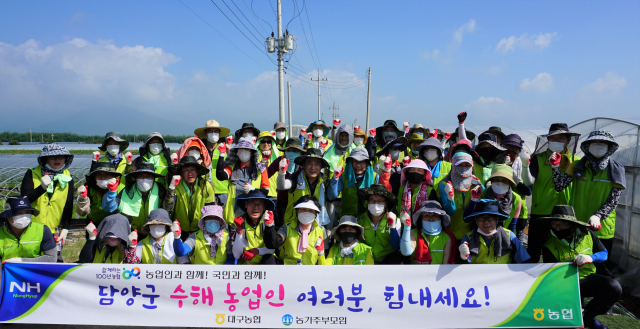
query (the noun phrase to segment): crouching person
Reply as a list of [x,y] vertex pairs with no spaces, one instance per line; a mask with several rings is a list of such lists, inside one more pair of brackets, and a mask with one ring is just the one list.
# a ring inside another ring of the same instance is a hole
[[264,240],[265,221],[273,222],[275,205],[273,201],[267,196],[264,190],[254,189],[247,194],[236,199],[237,206],[243,211],[244,215],[237,217],[234,221],[236,229],[235,237],[233,241],[233,256],[238,260],[238,264],[248,264],[252,265],[259,264],[276,264],[273,254],[275,249],[266,248]]
[[336,242],[330,249],[326,259],[326,265],[374,265],[374,261],[372,252],[372,248],[364,243],[364,230],[355,217],[347,215],[341,218],[337,227],[333,229],[331,236]]
[[131,231],[128,219],[123,215],[118,213],[105,217],[96,229],[95,225],[91,221],[85,228],[88,235],[88,239],[80,253],[80,263],[101,263],[120,264],[124,262],[124,255],[130,244],[137,245],[137,233]]
[[436,201],[424,201],[413,216],[413,223],[414,229],[411,229],[411,219],[406,212],[402,215],[403,223],[403,234],[400,246],[401,251],[404,256],[411,256],[410,260],[411,264],[453,264],[455,261],[455,255],[456,247],[454,234],[446,227],[450,227],[450,216],[443,210],[441,205]]
[[125,263],[132,264],[177,264],[178,260],[173,245],[174,239],[180,239],[180,227],[177,221],[172,225],[168,212],[163,209],[156,209],[151,211],[147,218],[146,222],[141,229],[141,233],[146,236],[143,240],[136,244],[132,243],[129,249],[125,253]]
[[[229,234],[227,229],[227,225],[223,217],[223,207],[216,205],[204,206],[201,211],[201,218],[198,223],[199,230],[189,235],[184,243],[178,238],[174,239],[174,248],[176,255],[180,257],[178,261],[180,263],[219,265],[225,264],[227,260],[227,246],[229,239]],[[181,256],[189,256],[185,259]]]

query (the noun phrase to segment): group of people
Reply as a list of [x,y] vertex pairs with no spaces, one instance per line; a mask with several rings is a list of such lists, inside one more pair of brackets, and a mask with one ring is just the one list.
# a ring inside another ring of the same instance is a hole
[[[604,328],[594,317],[607,311],[621,296],[621,286],[611,277],[609,256],[615,230],[615,210],[625,183],[624,167],[610,157],[619,148],[610,132],[596,129],[580,145],[584,158],[574,155],[579,135],[562,123],[551,124],[548,134],[541,136],[534,155],[524,150],[524,142],[518,134],[505,135],[497,125],[478,135],[464,128],[467,113],[457,115],[459,127],[452,133],[407,122],[401,129],[393,119],[367,132],[334,120],[332,127],[318,119],[293,138],[283,122],[275,123],[272,131],[261,131],[249,122],[233,133],[213,119],[194,131],[194,137],[186,139],[178,151],[172,153],[159,132],[150,133],[135,158],[128,142],[115,132],[108,132],[94,157],[85,184],[76,188],[68,169],[74,158],[62,145],[46,144],[38,158],[38,165],[25,173],[21,188],[21,197],[9,198],[0,217],[6,219],[0,231],[2,262],[61,262],[60,253],[73,212],[86,219],[86,242],[78,258],[80,263],[177,264],[250,264],[355,265],[398,264],[506,264],[547,262],[572,262],[578,266],[582,297],[595,297],[584,308],[585,323],[592,328]],[[527,231],[527,249],[522,242]]]

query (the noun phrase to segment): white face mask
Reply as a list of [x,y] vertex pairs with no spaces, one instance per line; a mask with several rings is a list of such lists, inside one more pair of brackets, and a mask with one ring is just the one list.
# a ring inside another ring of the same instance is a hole
[[491,236],[497,232],[497,230],[495,229],[489,233],[484,233],[484,231],[483,231],[479,228],[478,227],[477,232],[483,235],[488,237]]
[[120,146],[118,145],[109,145],[105,148],[107,148],[107,152],[113,157],[117,156],[120,151]]
[[155,238],[159,238],[163,236],[166,232],[166,225],[149,225],[150,235]]
[[253,137],[253,134],[249,132],[244,132],[246,133],[243,133],[242,137]]
[[608,144],[605,143],[591,142],[589,146],[589,153],[590,153],[595,157],[599,159],[603,157],[608,151]]
[[18,229],[23,229],[27,227],[30,224],[32,215],[30,214],[20,214],[22,215],[17,215],[13,217],[13,224],[10,224],[13,226]]
[[137,179],[136,182],[136,184],[139,190],[143,192],[145,192],[149,191],[152,187],[153,186],[154,180],[150,179]]
[[396,161],[398,160],[400,155],[400,151],[398,150],[394,150],[390,151],[389,155],[391,156],[392,160]]
[[509,189],[509,185],[502,183],[492,183],[491,186],[492,190],[497,194],[503,194],[507,193]]
[[385,209],[385,205],[375,204],[369,204],[368,207],[369,212],[374,216],[378,216],[382,214],[383,213]]
[[564,151],[565,147],[565,143],[555,142],[549,142],[549,149],[554,152],[560,153]]
[[96,185],[101,189],[107,189],[109,183],[115,182],[116,179],[114,178],[110,178],[112,179],[102,180],[96,180]]
[[197,160],[200,159],[201,154],[200,151],[196,150],[190,150],[189,152],[188,150],[188,155],[193,157]]
[[427,160],[428,161],[432,161],[438,158],[438,151],[434,149],[430,149],[425,152],[424,151],[424,155]]
[[148,144],[149,150],[149,152],[154,155],[159,155],[162,150],[162,144],[158,143]]
[[324,134],[324,130],[322,129],[317,129],[313,131],[314,136],[317,137],[322,137]]
[[314,213],[308,212],[303,212],[305,213],[301,213],[298,215],[298,219],[301,223],[306,225],[311,223],[315,220],[316,216]]
[[284,132],[276,132],[276,138],[280,140],[285,139],[286,135],[286,132],[282,131]]
[[250,160],[251,156],[251,151],[249,151],[245,149],[241,149],[237,151],[238,158],[239,158],[241,162],[246,162]]
[[362,145],[364,141],[364,138],[354,138],[354,144],[358,146]]
[[207,140],[212,143],[217,143],[219,139],[219,133],[215,133],[214,132],[210,133],[207,133]]

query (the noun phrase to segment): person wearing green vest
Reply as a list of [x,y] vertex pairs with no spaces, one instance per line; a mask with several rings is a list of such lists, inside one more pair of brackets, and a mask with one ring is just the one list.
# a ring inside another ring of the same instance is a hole
[[211,205],[215,204],[215,196],[212,186],[206,178],[209,172],[207,168],[202,165],[192,156],[185,156],[181,158],[179,163],[171,167],[171,173],[174,174],[169,185],[169,188],[164,199],[163,208],[172,213],[172,218],[177,219],[182,228],[182,234],[181,238],[184,240],[192,233],[198,230],[198,222],[201,216],[200,211],[205,205]]
[[[332,223],[326,209],[325,203],[326,189],[329,165],[326,159],[322,158],[322,151],[315,148],[309,148],[305,155],[298,156],[294,162],[299,168],[293,174],[287,179],[286,174],[289,164],[287,159],[280,159],[278,179],[278,190],[288,190],[287,205],[285,212],[284,224],[294,225],[296,222],[296,213],[294,206],[301,197],[312,195],[320,204],[320,212],[318,216],[318,224],[321,226],[329,225],[328,229],[332,228]],[[324,174],[321,172],[324,168]]]
[[287,128],[284,122],[276,122],[274,125],[273,129],[275,132],[276,143],[278,148],[284,147],[289,139],[290,138],[288,132]]
[[166,144],[161,134],[157,132],[153,132],[147,135],[146,142],[139,149],[140,156],[133,160],[132,165],[127,167],[127,173],[135,171],[140,163],[152,163],[157,174],[155,180],[166,189],[168,184],[169,176],[169,168],[172,163],[171,159],[170,148]]
[[122,174],[126,173],[127,166],[131,166],[133,157],[131,151],[127,151],[124,155],[123,152],[129,147],[129,142],[121,138],[120,134],[116,132],[108,132],[105,137],[102,143],[98,148],[101,152],[106,152],[102,157],[99,151],[93,152],[94,159],[92,160],[99,162],[111,162],[116,169],[116,171]]
[[119,178],[114,182],[107,185],[109,190],[104,196],[102,200],[102,207],[105,212],[110,214],[118,212],[124,215],[129,219],[132,229],[136,230],[140,229],[146,221],[147,217],[152,210],[160,208],[165,197],[166,191],[164,186],[154,180],[162,175],[157,173],[153,163],[142,162],[136,165],[136,170],[125,175],[127,182],[126,186],[118,192],[119,184]]
[[507,154],[506,149],[498,144],[496,135],[489,133],[483,133],[478,138],[479,143],[475,146],[475,151],[478,155],[477,161],[474,161],[473,173],[480,181],[483,185],[487,181],[492,172],[493,167],[498,164],[504,164],[507,159]]
[[364,228],[358,222],[355,216],[346,215],[341,218],[338,225],[332,230],[331,235],[335,243],[329,250],[325,261],[325,265],[374,265],[373,253],[371,247],[364,243]]
[[[284,159],[290,164],[284,172],[284,178],[287,179],[296,171],[298,166],[294,163],[296,158],[305,153],[305,151],[302,147],[302,143],[300,139],[296,137],[293,137],[288,139],[284,147],[278,147],[281,155],[280,157],[271,163],[267,170],[269,177],[276,175],[276,189],[277,187],[277,180],[280,162]],[[277,190],[277,197],[275,217],[275,224],[277,228],[281,227],[284,223],[284,216],[288,201],[288,190]]]
[[529,213],[526,200],[526,196],[532,195],[531,188],[523,183],[522,174],[522,159],[520,155],[523,151],[524,142],[520,136],[516,134],[508,134],[502,140],[502,145],[507,151],[507,160],[506,164],[512,168],[513,177],[513,181],[517,184],[513,191],[515,193],[523,200],[520,215],[514,231],[522,241],[524,236],[523,230],[528,224]]
[[331,130],[331,128],[325,124],[324,120],[316,120],[309,125],[307,129],[308,133],[306,141],[306,148],[313,148],[321,150],[323,154],[333,145],[333,142],[327,138],[328,135]]
[[[430,171],[434,189],[437,197],[440,198],[439,191],[439,184],[445,176],[447,176],[451,170],[451,163],[443,160],[444,156],[442,144],[436,137],[430,137],[418,146],[419,158],[420,160],[424,161]],[[437,131],[434,131],[433,135],[437,135]]]
[[278,230],[274,227],[273,219],[267,218],[263,220],[265,225],[264,236],[265,246],[270,249],[279,249],[279,255],[285,265],[325,265],[325,231],[318,223],[317,217],[321,210],[320,205],[315,197],[311,195],[306,195],[299,198],[294,206],[295,212],[295,222],[286,224]]
[[[353,144],[354,138],[354,131],[352,127],[346,124],[336,128],[337,142],[332,145],[324,152],[323,157],[329,164],[332,175],[335,179],[335,173],[337,168],[344,168],[346,165],[347,158],[350,154],[350,151],[356,146]],[[337,196],[329,197],[325,205],[329,216],[332,223],[337,223],[341,215],[342,196],[339,192]],[[336,124],[338,120],[334,120]],[[330,193],[331,188],[329,190]]]
[[381,150],[376,153],[376,157],[378,157],[377,166],[377,172],[380,177],[379,181],[384,185],[395,195],[399,194],[400,188],[401,174],[403,169],[410,161],[400,160],[402,155],[406,150],[407,139],[404,137],[398,137],[385,145]]
[[358,196],[359,212],[358,223],[363,227],[364,243],[371,247],[375,264],[402,264],[402,259],[399,253],[400,233],[400,224],[397,219],[395,212],[397,206],[396,197],[381,184],[373,184],[368,188],[358,189]]
[[252,190],[261,188],[270,189],[270,184],[268,174],[265,166],[260,162],[258,162],[258,152],[255,147],[253,137],[241,137],[236,144],[230,151],[224,162],[219,161],[216,170],[216,176],[218,180],[225,181],[229,181],[227,199],[224,209],[224,218],[229,226],[236,217],[243,215],[243,211],[237,206],[236,199],[246,195]]
[[[552,164],[553,176],[553,183],[556,190],[560,192],[572,184],[569,205],[573,206],[576,211],[576,216],[578,220],[589,224],[600,240],[608,250],[612,250],[616,218],[616,210],[622,191],[626,188],[625,169],[619,162],[612,158],[619,146],[609,131],[597,130],[591,132],[586,140],[581,143],[580,148],[586,156],[580,160],[572,163],[564,174]],[[612,264],[607,264],[610,268]]]
[[178,264],[178,258],[174,249],[174,239],[180,239],[180,227],[179,223],[172,223],[168,212],[163,209],[155,209],[149,215],[146,222],[141,229],[141,233],[147,237],[135,244],[131,243],[130,247],[125,251],[124,263],[131,264]]
[[[203,264],[214,265],[224,265],[227,261],[227,250],[229,243],[229,237],[228,226],[223,217],[223,207],[216,205],[205,206],[201,210],[202,217],[198,223],[199,230],[192,234],[183,242],[179,238],[174,239],[174,249],[179,258],[179,263]],[[185,259],[183,256],[189,256]]]
[[226,202],[228,190],[228,181],[221,181],[217,179],[214,168],[216,168],[218,161],[224,161],[224,157],[226,154],[226,145],[222,139],[230,133],[230,129],[225,127],[220,126],[216,120],[208,120],[203,128],[201,127],[194,130],[194,134],[204,143],[211,159],[210,178],[214,188],[216,203],[217,205],[224,206]]
[[465,234],[461,240],[459,247],[460,256],[464,263],[479,264],[500,264],[523,263],[529,260],[530,258],[523,246],[514,233],[498,225],[499,221],[503,221],[509,217],[501,213],[497,200],[480,199],[477,203],[472,213],[463,219],[466,221],[474,221],[478,230],[472,230]]
[[256,142],[253,138],[258,136],[260,132],[260,130],[255,127],[253,123],[243,123],[241,128],[235,131],[235,138],[238,142],[242,137],[248,138],[252,140],[252,142]]
[[11,197],[6,200],[5,211],[0,214],[0,219],[6,219],[0,229],[0,259],[2,263],[7,262],[56,262],[57,254],[56,242],[49,228],[45,225],[31,221],[31,217],[39,215],[39,210],[32,207],[27,197],[22,196],[20,197]]
[[398,202],[397,213],[407,212],[411,216],[418,210],[424,201],[437,199],[435,192],[432,185],[431,173],[424,161],[418,159],[412,161],[403,168],[401,173],[400,184],[397,194]]
[[[464,222],[464,212],[471,201],[472,197],[472,191],[484,188],[481,183],[472,173],[473,163],[473,159],[471,155],[465,152],[457,152],[451,157],[452,169],[450,173],[442,179],[438,187],[441,203],[445,211],[451,218],[451,225],[450,229],[454,234],[458,242],[472,227],[473,224]],[[480,193],[476,193],[479,199]]]
[[[528,247],[528,251],[534,263],[539,261],[543,243],[550,229],[547,221],[538,221],[537,218],[549,215],[556,204],[569,204],[570,187],[561,192],[557,192],[553,185],[552,170],[550,158],[554,152],[562,155],[559,167],[561,172],[566,172],[570,164],[581,159],[570,151],[570,146],[575,148],[580,134],[570,131],[566,123],[554,123],[550,126],[548,135],[540,135],[538,144],[543,144],[541,148],[537,146],[536,154],[532,157],[526,152],[520,154],[523,167],[522,176],[524,184],[532,187],[532,197],[531,208],[529,212]],[[545,138],[547,143],[542,143]]]
[[516,185],[513,179],[512,169],[508,165],[498,164],[492,167],[492,173],[487,182],[488,187],[483,191],[479,185],[476,190],[472,190],[472,197],[471,201],[465,210],[465,217],[472,212],[479,198],[477,196],[478,192],[481,192],[480,198],[485,199],[497,200],[501,213],[508,215],[508,218],[502,222],[503,227],[514,232],[518,221],[522,212],[523,204],[527,202],[521,198],[514,190]]
[[333,175],[329,182],[329,188],[327,192],[327,196],[329,200],[335,200],[341,196],[341,204],[339,212],[340,218],[347,215],[354,216],[358,216],[358,190],[369,187],[376,182],[376,176],[371,165],[366,149],[362,148],[354,148],[348,156],[344,170],[340,165],[335,169]]
[[419,210],[413,214],[413,219],[405,212],[400,220],[403,224],[403,233],[400,245],[401,252],[405,256],[410,256],[410,264],[454,264],[456,259],[455,255],[456,249],[456,240],[454,234],[446,227],[450,226],[450,218],[437,201],[425,201],[421,205]]
[[408,149],[407,147],[407,152],[410,159],[411,160],[419,159],[420,157],[420,145],[426,140],[423,135],[416,133],[412,134],[414,135],[408,135],[411,136],[407,143]]
[[568,205],[556,205],[553,209],[551,215],[547,217],[540,217],[539,220],[549,221],[551,229],[544,244],[542,254],[544,263],[554,263],[571,262],[578,266],[580,291],[581,298],[594,297],[588,304],[583,306],[583,322],[586,328],[607,328],[596,319],[596,316],[607,313],[610,308],[619,300],[622,294],[622,289],[619,282],[607,276],[596,274],[596,264],[601,264],[608,259],[608,251],[594,232],[589,229],[589,224],[579,220],[574,212],[574,208]]
[[238,206],[243,210],[244,215],[235,218],[235,234],[233,240],[232,252],[238,264],[255,265],[260,264],[275,265],[276,263],[274,255],[275,249],[270,249],[266,248],[263,234],[265,229],[265,225],[263,219],[268,221],[274,219],[274,209],[275,205],[271,199],[267,197],[263,190],[257,189],[250,191],[247,195],[237,199]]
[[420,136],[424,139],[425,139],[429,136],[430,132],[430,130],[422,125],[423,124],[415,123],[412,128],[409,129],[406,135],[407,136],[412,136],[416,134]]
[[96,227],[93,223],[89,223],[85,228],[89,238],[81,250],[78,263],[99,263],[120,264],[124,263],[125,252],[131,245],[137,245],[137,232],[131,230],[128,219],[123,215],[118,213],[105,217],[103,221]]
[[[76,206],[76,213],[81,217],[85,217],[85,225],[91,222],[98,225],[109,214],[102,209],[102,200],[104,196],[108,191],[108,183],[115,183],[117,179],[121,181],[121,173],[117,171],[112,162],[93,162],[91,171],[86,177],[86,185],[78,187],[78,196]],[[118,185],[117,193],[121,191],[125,186],[124,182]]]
[[[262,163],[263,166],[268,167],[281,156],[277,147],[277,143],[269,131],[263,131],[258,135],[258,139],[256,141],[256,145],[258,145],[258,162]],[[277,175],[273,175],[269,177],[270,188],[269,189],[268,196],[273,202],[277,201]]]

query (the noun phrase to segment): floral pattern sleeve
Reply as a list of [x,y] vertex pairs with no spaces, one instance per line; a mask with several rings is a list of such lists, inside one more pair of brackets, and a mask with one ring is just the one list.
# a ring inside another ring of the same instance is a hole
[[613,211],[617,207],[622,192],[622,188],[613,187],[610,193],[602,207],[597,211],[594,215],[602,219],[606,219]]
[[570,174],[561,172],[559,169],[553,167],[552,172],[552,179],[554,187],[555,190],[559,192],[563,190],[568,187],[571,183],[574,177]]

